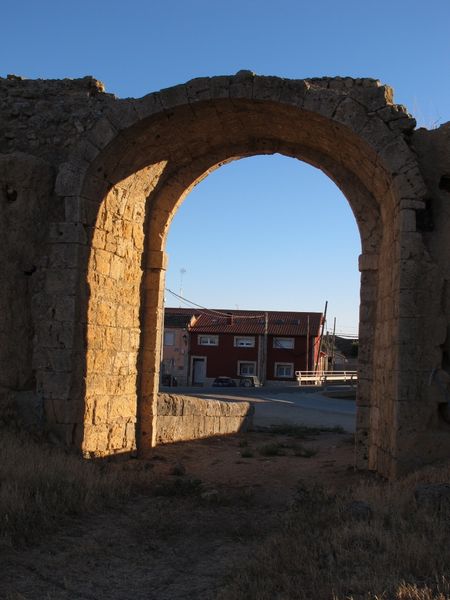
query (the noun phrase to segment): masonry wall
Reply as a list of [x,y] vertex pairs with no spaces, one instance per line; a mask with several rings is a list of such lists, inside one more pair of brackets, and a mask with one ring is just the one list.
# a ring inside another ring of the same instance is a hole
[[216,167],[237,157],[278,152],[316,164],[340,186],[352,208],[362,236],[361,274],[360,369],[357,434],[358,463],[390,477],[450,453],[445,404],[433,375],[438,370],[449,372],[449,209],[449,124],[434,131],[414,130],[414,121],[404,108],[394,104],[390,88],[370,79],[328,78],[292,81],[240,72],[236,76],[198,79],[139,99],[117,100],[92,78],[59,81],[0,79],[0,224],[5,250],[0,255],[0,398],[3,404],[26,392],[41,400],[47,424],[66,442],[92,455],[134,451],[137,441],[149,448],[154,441],[165,266],[164,245],[168,228],[177,208],[192,187]]
[[[45,248],[48,226],[53,210],[54,199],[52,193],[54,174],[50,165],[44,161],[30,155],[18,152],[0,155],[0,233],[2,244],[0,256],[0,398],[6,403],[16,391],[36,390],[35,367],[33,363],[33,339],[36,334],[33,322],[33,315],[39,315],[39,310],[37,294],[42,287],[42,272],[45,267]],[[55,322],[61,318],[61,314],[54,312]],[[48,357],[40,356],[38,362],[48,361]],[[45,335],[53,335],[48,330]]]
[[227,435],[247,431],[252,425],[254,409],[249,402],[227,402],[220,400],[210,400],[173,394],[158,394],[157,413],[156,439],[157,443],[169,443],[222,435]]
[[[426,205],[418,215],[418,225],[425,244],[425,250],[419,253],[414,248],[410,250],[421,265],[421,280],[417,282],[416,293],[422,317],[422,322],[415,364],[409,367],[415,376],[411,380],[408,400],[412,397],[416,399],[413,410],[428,426],[427,431],[415,431],[415,446],[411,447],[407,440],[402,441],[411,456],[412,464],[424,459],[429,463],[448,452],[448,445],[450,434],[450,408],[448,398],[448,376],[450,372],[450,190],[450,123],[446,123],[438,128],[429,131],[422,128],[414,132],[412,141],[427,188]],[[417,395],[417,388],[422,393]]]
[[116,449],[133,450],[137,415],[138,357],[140,342],[140,306],[145,207],[146,199],[150,190],[151,176],[146,182],[145,173],[141,173],[141,177],[123,181],[112,188],[99,212],[92,234],[91,249],[87,279],[89,291],[87,318],[87,346],[84,433],[84,446],[97,455],[104,453],[110,446]]
[[[68,233],[56,229],[54,224],[65,220],[65,200],[55,192],[55,181],[59,166],[71,152],[73,143],[96,121],[96,97],[103,87],[90,77],[82,80],[53,81],[25,80],[12,76],[0,81],[0,228],[3,244],[0,260],[2,283],[0,289],[0,404],[11,403],[20,395],[32,392],[49,409],[53,396],[67,386],[67,379],[61,374],[72,370],[72,341],[75,323],[65,323],[67,311],[74,307],[75,297],[60,299],[60,276],[56,271],[49,272],[51,239],[63,239]],[[75,266],[76,259],[71,249],[60,246],[53,263],[56,270]],[[72,423],[69,431],[60,432],[72,444],[74,427]],[[68,284],[76,271],[68,271],[64,285]],[[39,339],[40,353],[33,352]]]

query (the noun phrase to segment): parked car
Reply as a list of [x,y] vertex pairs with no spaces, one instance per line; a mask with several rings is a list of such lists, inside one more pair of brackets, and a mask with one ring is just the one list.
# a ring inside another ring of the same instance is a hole
[[244,387],[258,387],[262,386],[262,385],[258,377],[253,375],[250,375],[246,376],[241,376],[239,382],[239,386]]
[[176,377],[170,374],[163,374],[161,380],[163,386],[174,387],[178,385],[178,383]]
[[218,376],[220,377],[216,377],[212,385],[214,387],[235,387],[237,386],[236,381],[229,377],[223,376]]

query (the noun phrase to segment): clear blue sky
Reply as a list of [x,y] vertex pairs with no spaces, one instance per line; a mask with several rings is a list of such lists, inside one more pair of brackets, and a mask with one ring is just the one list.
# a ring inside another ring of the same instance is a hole
[[[69,0],[63,1],[7,0],[2,1],[2,33],[0,37],[0,76],[13,73],[32,78],[59,78],[92,75],[104,82],[108,91],[122,97],[135,97],[203,75],[230,74],[242,69],[293,78],[340,75],[376,77],[394,87],[396,102],[405,104],[423,126],[433,127],[450,119],[450,0],[380,0],[372,3],[361,0],[239,0],[174,0],[166,3],[149,0]],[[170,256],[168,287],[180,291],[180,269],[185,268],[183,295],[205,306],[267,309],[320,310],[328,298],[330,317],[337,317],[339,330],[357,330],[359,282],[357,263],[360,241],[347,201],[323,174],[294,160],[275,156],[247,159],[230,164],[213,173],[190,194],[174,220],[168,244]],[[167,295],[168,304],[179,305]],[[276,215],[269,207],[277,205]],[[277,241],[268,245],[268,237]]]

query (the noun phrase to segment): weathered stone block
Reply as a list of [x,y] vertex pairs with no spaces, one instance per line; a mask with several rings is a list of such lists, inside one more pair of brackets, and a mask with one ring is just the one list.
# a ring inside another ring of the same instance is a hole
[[52,243],[63,244],[71,243],[86,244],[87,242],[87,238],[85,229],[83,225],[79,223],[50,223],[49,238]]
[[333,90],[317,90],[310,88],[304,97],[302,108],[311,112],[318,113],[326,117],[331,117],[335,112],[342,100],[341,96]]
[[77,196],[66,196],[64,200],[65,210],[65,218],[68,223],[72,222],[77,223],[87,223],[87,217],[85,203],[86,202],[83,197]]
[[40,391],[44,396],[67,400],[69,398],[71,382],[72,377],[71,373],[42,372],[40,373],[38,385]]
[[55,183],[55,193],[60,196],[77,197],[81,192],[82,186],[86,171],[89,166],[89,162],[80,160],[77,162],[72,161],[70,162],[64,163],[60,166]]
[[89,131],[88,130],[87,138],[89,142],[100,150],[104,148],[116,137],[118,132],[109,120],[105,117],[101,117]]
[[193,79],[186,84],[188,100],[192,103],[193,102],[208,100],[211,98],[211,79],[208,77],[203,77],[199,78]]
[[309,83],[302,80],[294,80],[285,79],[283,82],[282,88],[279,99],[281,103],[284,103],[295,106],[302,107],[305,96],[310,87]]
[[334,120],[344,125],[348,126],[354,131],[358,132],[362,130],[368,122],[370,118],[367,113],[367,110],[360,104],[350,97],[346,97],[340,100],[335,110],[333,117]]
[[182,105],[186,105],[189,103],[187,90],[187,86],[183,84],[172,87],[160,90],[159,95],[160,100],[162,105],[164,109],[171,109],[177,106]]
[[378,270],[379,256],[378,254],[361,254],[358,261],[359,271],[374,271]]
[[253,94],[253,82],[255,75],[251,71],[243,70],[238,72],[235,76],[231,77],[229,83],[229,98],[251,98]]
[[400,230],[403,232],[416,232],[416,214],[415,210],[408,209],[404,209],[400,211]]
[[388,86],[380,85],[379,87],[363,88],[355,86],[351,89],[350,94],[352,98],[353,98],[365,106],[368,111],[373,112],[383,108],[393,100],[393,90]]
[[230,76],[216,76],[211,78],[210,82],[211,96],[213,100],[219,100],[224,98],[229,99],[229,88]]
[[83,449],[84,454],[88,456],[97,456],[101,455],[107,451],[109,447],[109,442],[110,429],[107,424],[98,424],[94,425],[86,422],[84,432]]
[[73,348],[73,343],[75,331],[75,326],[72,320],[66,321],[40,321],[36,327],[36,346],[44,348],[58,348],[62,349]]
[[157,405],[156,430],[156,443],[164,443],[233,433],[246,430],[251,423],[251,417],[253,413],[253,407],[247,402],[238,402],[234,403],[172,394],[159,394]]
[[119,397],[110,399],[109,405],[108,420],[126,419],[136,419],[137,403],[136,394],[125,394]]
[[57,270],[48,270],[46,276],[45,291],[51,295],[57,295],[61,294],[65,296],[69,293],[75,293],[76,286],[79,273],[77,269],[59,269]]
[[284,85],[284,81],[281,79],[276,77],[256,76],[253,81],[253,98],[256,100],[268,100],[278,102],[280,98]]

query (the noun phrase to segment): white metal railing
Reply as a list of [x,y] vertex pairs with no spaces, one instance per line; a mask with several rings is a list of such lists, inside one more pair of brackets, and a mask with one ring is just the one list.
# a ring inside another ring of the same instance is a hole
[[329,382],[343,382],[352,385],[357,384],[358,376],[357,371],[324,371],[320,372],[310,371],[296,371],[295,375],[300,386],[306,384],[325,385]]

